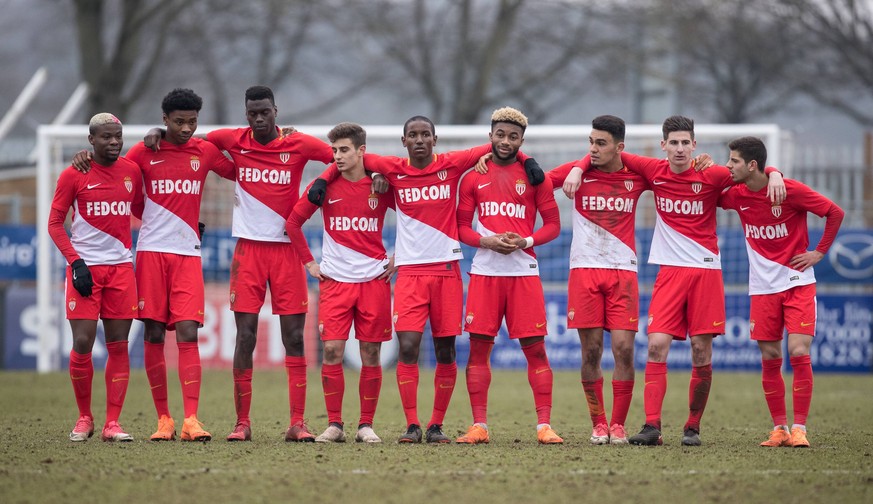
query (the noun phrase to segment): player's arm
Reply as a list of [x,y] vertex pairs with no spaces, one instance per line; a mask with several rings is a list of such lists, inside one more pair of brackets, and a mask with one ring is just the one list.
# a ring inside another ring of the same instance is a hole
[[285,228],[290,241],[302,263],[311,276],[320,280],[326,279],[320,272],[320,267],[312,255],[309,246],[302,229],[303,224],[313,215],[318,208],[318,206],[312,203],[306,198],[300,198],[292,209],[286,222]]
[[457,213],[457,219],[459,231],[459,239],[464,243],[472,247],[481,248],[492,250],[505,255],[517,250],[516,246],[505,241],[505,234],[495,235],[484,237],[472,228],[472,223],[476,202],[474,198],[475,182],[472,180],[476,177],[469,175],[462,180],[459,191],[459,201]]
[[[481,174],[487,173],[488,169],[486,163],[491,157],[492,151],[492,145],[489,143],[466,150],[454,151],[444,154],[453,161],[451,164],[465,171],[472,168],[477,172]],[[541,184],[545,178],[544,172],[536,160],[521,151],[517,152],[517,159],[523,164],[528,181],[534,186]]]
[[794,256],[789,263],[791,267],[799,271],[803,271],[819,262],[827,253],[836,237],[837,233],[846,213],[837,205],[826,197],[802,184],[798,184],[798,188],[792,191],[799,193],[796,201],[800,201],[806,210],[826,219],[825,226],[821,239],[815,249]]
[[78,186],[71,172],[65,171],[60,175],[50,211],[48,226],[49,235],[72,269],[72,279],[73,287],[83,296],[88,297],[92,294],[93,282],[91,274],[85,262],[74,249],[64,226],[66,216],[75,199],[75,194]]
[[524,249],[543,244],[553,240],[559,236],[561,228],[559,209],[555,200],[553,190],[550,186],[551,182],[547,180],[544,185],[537,188],[536,201],[537,209],[542,217],[543,225],[538,229],[529,237],[521,237],[516,234],[510,242],[519,248]]
[[215,145],[210,142],[203,143],[203,149],[207,155],[208,169],[221,177],[228,180],[236,181],[236,167],[234,163],[218,149]]
[[581,185],[582,174],[583,172],[581,166],[590,164],[588,155],[582,159],[565,163],[547,172],[546,176],[554,189],[560,187],[569,199],[573,199],[577,190]]

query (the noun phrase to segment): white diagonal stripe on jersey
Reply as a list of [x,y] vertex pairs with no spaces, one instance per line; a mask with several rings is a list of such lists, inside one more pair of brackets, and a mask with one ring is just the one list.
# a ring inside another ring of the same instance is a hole
[[321,270],[323,274],[335,280],[350,283],[360,283],[372,280],[385,272],[384,266],[388,264],[388,259],[375,259],[336,242],[326,231],[323,235]]
[[411,217],[403,212],[399,204],[396,210],[397,220],[397,235],[395,245],[395,266],[406,265],[439,263],[459,260],[463,258],[459,241],[449,236],[437,229]]
[[660,215],[656,215],[656,225],[652,241],[648,262],[653,264],[710,269],[721,269],[720,254],[714,254],[710,251],[695,241],[672,228],[664,222]]
[[87,265],[108,265],[132,262],[132,253],[119,239],[94,227],[78,213],[78,206],[75,201],[73,206],[75,213],[71,228],[71,245]]
[[180,217],[171,211],[159,205],[149,198],[146,198],[143,214],[143,222],[137,242],[137,251],[161,252],[189,256],[200,256],[201,252],[197,247],[200,243],[197,232],[193,229]]
[[637,257],[634,251],[621,240],[604,228],[587,219],[574,209],[573,222],[573,236],[570,251],[570,268],[597,268],[626,270],[638,272]]
[[[524,250],[516,250],[507,255],[501,254],[492,250],[479,248],[474,256],[471,267],[471,274],[491,276],[507,276],[511,277],[522,276],[539,276],[538,261]],[[477,232],[483,236],[492,236],[496,233],[477,223]]]
[[794,287],[816,283],[813,267],[801,272],[766,258],[752,248],[746,240],[746,246],[749,259],[750,270],[749,275],[749,295],[770,294],[785,291]]
[[291,243],[289,239],[285,234],[285,226],[286,218],[279,214],[247,192],[237,183],[235,189],[235,196],[239,204],[234,206],[233,212],[232,233],[233,237],[262,241]]

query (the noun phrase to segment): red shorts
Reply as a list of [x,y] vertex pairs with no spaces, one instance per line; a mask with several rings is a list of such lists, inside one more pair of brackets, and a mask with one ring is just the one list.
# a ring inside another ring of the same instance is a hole
[[472,333],[496,337],[505,316],[509,337],[513,339],[546,335],[548,331],[543,290],[539,276],[512,276],[502,277],[471,274],[468,289],[464,331]]
[[380,342],[389,341],[392,337],[390,283],[376,279],[367,282],[359,283],[341,282],[329,279],[321,282],[318,312],[318,328],[322,340],[348,340],[352,322],[354,321],[356,339],[367,342]]
[[638,281],[636,272],[627,270],[594,268],[572,268],[570,272],[568,286],[567,327],[576,329],[601,328],[619,330],[637,331],[639,324],[639,306]]
[[134,319],[138,317],[137,296],[135,277],[133,264],[128,262],[115,265],[96,265],[88,266],[94,283],[91,296],[87,297],[82,296],[72,285],[72,269],[68,266],[66,270],[66,318],[71,320],[124,319]]
[[712,334],[719,335],[725,332],[725,317],[724,287],[721,270],[671,266],[661,266],[655,281],[648,316],[648,333],[663,333],[671,335],[674,339],[685,340],[688,333],[692,336]]
[[412,275],[399,275],[395,283],[394,308],[394,321],[395,331],[400,332],[405,331],[422,332],[429,315],[433,337],[458,336],[461,332],[461,323],[463,315],[463,285],[460,275],[459,264],[455,262],[453,268],[454,273],[450,276]]
[[304,269],[291,243],[255,241],[240,238],[237,243],[232,261],[230,279],[230,305],[232,311],[244,313],[259,313],[265,299],[267,285],[269,285],[271,296],[273,314],[286,315],[308,313],[308,294]]
[[136,279],[139,298],[139,318],[153,320],[167,324],[167,329],[174,330],[177,321],[195,321],[202,327],[204,319],[204,286],[201,257],[197,256],[187,256],[170,253],[143,251],[136,254]]
[[750,331],[752,340],[761,341],[779,341],[783,339],[783,327],[790,334],[801,334],[814,336],[817,311],[816,288],[815,283],[799,286],[777,293],[750,296]]

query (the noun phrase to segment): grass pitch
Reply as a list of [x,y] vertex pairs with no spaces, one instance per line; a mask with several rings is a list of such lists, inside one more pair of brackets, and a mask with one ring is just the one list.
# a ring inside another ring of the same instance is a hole
[[[757,447],[771,429],[758,374],[716,373],[701,435],[704,445],[696,448],[681,447],[681,430],[686,417],[688,374],[671,372],[664,408],[664,447],[592,446],[587,443],[591,428],[577,372],[556,372],[552,426],[566,439],[563,446],[538,446],[535,437],[533,403],[524,372],[495,371],[490,395],[489,422],[493,441],[488,445],[399,445],[394,442],[405,427],[393,372],[386,372],[374,429],[386,442],[368,447],[354,442],[332,445],[284,443],[283,434],[288,422],[287,392],[284,371],[255,371],[252,412],[254,440],[250,443],[225,443],[235,418],[231,399],[232,379],[229,371],[205,371],[200,416],[215,439],[211,443],[148,442],[157,423],[144,372],[135,370],[120,423],[135,437],[134,443],[100,443],[98,433],[86,443],[72,444],[66,437],[77,416],[68,374],[0,373],[0,417],[4,426],[0,454],[0,502],[220,503],[225,502],[377,502],[406,504],[422,502],[522,502],[527,503],[596,502],[873,502],[873,376],[817,375],[809,425],[811,449],[768,449]],[[471,420],[462,369],[444,428],[450,436],[461,434]],[[311,373],[307,408],[310,426],[317,433],[327,427],[319,375]],[[345,432],[353,438],[358,416],[357,373],[346,371]],[[627,427],[633,435],[643,422],[642,377],[639,373]],[[432,403],[432,374],[422,373],[418,410],[426,423]],[[175,372],[170,370],[170,406],[181,429],[181,402]],[[101,373],[94,377],[96,423],[102,424],[105,401]],[[612,407],[608,375],[605,382],[607,407]]]

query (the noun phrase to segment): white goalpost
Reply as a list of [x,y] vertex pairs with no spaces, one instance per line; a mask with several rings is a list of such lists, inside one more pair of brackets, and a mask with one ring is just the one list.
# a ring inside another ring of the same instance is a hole
[[[47,224],[52,198],[59,173],[68,166],[74,153],[88,147],[88,128],[84,125],[48,125],[37,128],[37,235],[38,239],[37,280],[38,338],[37,371],[46,372],[60,370],[64,333],[67,325],[64,319],[63,284],[65,262],[48,235]],[[727,142],[736,137],[750,135],[762,138],[768,149],[768,165],[775,166],[790,176],[792,164],[787,146],[791,139],[774,124],[722,125],[697,124],[694,129],[698,144],[697,153],[708,152],[718,164],[723,164],[727,156]],[[560,164],[582,158],[588,150],[589,124],[566,126],[530,126],[525,133],[524,152],[536,158],[545,171]],[[438,141],[435,152],[470,148],[488,142],[489,125],[436,126]],[[625,145],[628,152],[657,157],[664,156],[660,149],[661,125],[627,125]],[[407,156],[401,144],[402,124],[386,126],[364,126],[368,134],[367,151],[379,154]],[[233,199],[228,193],[228,185],[215,195],[208,189],[204,203],[223,215],[229,223]],[[125,149],[140,141],[151,126],[139,125],[124,125]],[[297,130],[324,139],[332,126],[316,126],[300,125]],[[562,196],[558,198],[562,216],[562,227],[569,229],[571,203]],[[325,167],[317,163],[309,163],[303,176],[303,187]],[[216,128],[240,126],[201,126],[196,133],[203,134]],[[643,224],[646,218],[644,210],[637,215],[638,224]],[[640,250],[641,259],[649,252]]]

